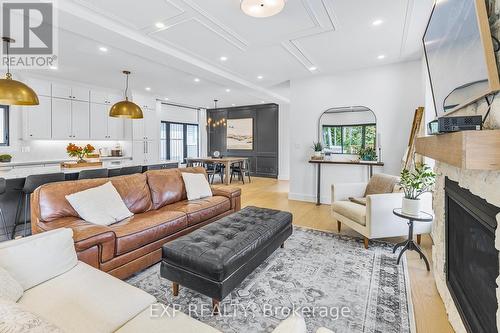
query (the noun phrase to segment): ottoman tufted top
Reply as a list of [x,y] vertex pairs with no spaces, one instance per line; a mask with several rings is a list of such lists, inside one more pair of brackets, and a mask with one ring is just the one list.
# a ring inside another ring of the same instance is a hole
[[269,240],[287,228],[291,228],[292,213],[250,206],[203,227],[187,235],[172,241],[163,246],[163,261],[216,281],[222,281],[256,254],[262,246],[266,245]]

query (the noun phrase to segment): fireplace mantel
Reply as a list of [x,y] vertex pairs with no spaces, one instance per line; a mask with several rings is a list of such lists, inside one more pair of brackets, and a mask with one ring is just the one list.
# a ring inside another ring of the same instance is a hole
[[420,137],[416,139],[416,151],[417,153],[462,169],[469,170],[500,170],[500,130],[484,130],[480,131],[464,131],[438,135],[432,136]]

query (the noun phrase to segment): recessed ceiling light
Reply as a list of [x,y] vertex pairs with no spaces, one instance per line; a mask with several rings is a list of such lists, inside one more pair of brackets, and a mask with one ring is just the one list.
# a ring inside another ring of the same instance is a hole
[[168,101],[170,99],[167,97],[165,97],[164,100]]
[[231,93],[231,89],[227,88],[225,91],[229,93],[230,91]]
[[59,68],[56,66],[50,66],[49,68],[52,70],[56,70]]
[[262,80],[264,77],[262,75],[260,75],[256,77],[258,78],[256,79]]
[[194,82],[198,83],[199,81],[200,83],[200,79],[198,78],[194,78]]
[[157,22],[156,24],[155,22],[155,26],[160,29],[165,28],[165,24],[161,22]]
[[381,60],[385,58],[385,55],[381,55],[377,56],[377,59]]
[[317,67],[316,66],[313,66],[309,67],[309,70],[312,71],[316,71],[317,69]]
[[145,89],[146,91],[150,91],[152,89],[150,87],[146,87]]
[[99,51],[103,52],[107,52],[108,50],[108,48],[103,46],[100,46],[99,49]]
[[237,105],[233,103],[234,104],[230,104],[233,106]]
[[265,104],[265,101],[261,101],[261,104]]
[[384,23],[384,21],[380,19],[376,19],[378,20],[374,20],[372,23],[373,26],[378,26]]
[[269,17],[277,14],[281,12],[285,6],[285,0],[242,0],[240,6],[242,11],[249,16],[261,18],[265,17]]
[[221,56],[220,59],[220,61],[224,62],[228,60],[228,57],[224,56]]

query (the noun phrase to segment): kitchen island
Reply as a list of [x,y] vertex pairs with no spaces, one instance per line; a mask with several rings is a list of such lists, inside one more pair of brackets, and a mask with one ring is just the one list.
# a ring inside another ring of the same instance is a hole
[[[102,166],[95,167],[75,168],[61,168],[60,163],[68,161],[62,160],[19,162],[4,163],[0,164],[0,178],[5,178],[7,185],[7,192],[0,196],[0,204],[6,219],[8,230],[12,230],[19,201],[26,177],[30,175],[36,175],[63,172],[66,180],[73,180],[78,179],[79,172],[83,170],[99,169],[104,168],[108,169],[110,177],[119,176],[121,167],[142,166],[143,172],[152,167],[159,168],[177,168],[179,165],[178,161],[166,160],[162,160],[145,163],[139,163],[135,162],[129,157],[114,157],[112,158],[102,158]],[[3,226],[0,229],[0,241],[5,240],[9,237],[4,235]],[[18,231],[22,231],[22,227],[18,227]],[[24,220],[23,215],[20,219]]]

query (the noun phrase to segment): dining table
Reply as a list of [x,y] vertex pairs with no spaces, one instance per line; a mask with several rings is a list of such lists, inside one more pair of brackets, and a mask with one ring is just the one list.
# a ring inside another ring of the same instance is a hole
[[240,163],[248,160],[248,157],[222,157],[218,158],[214,157],[200,157],[198,158],[187,158],[186,161],[188,165],[192,165],[193,163],[212,164],[220,164],[224,165],[224,178],[223,182],[225,185],[229,185],[230,181],[231,169],[231,165],[236,163]]

